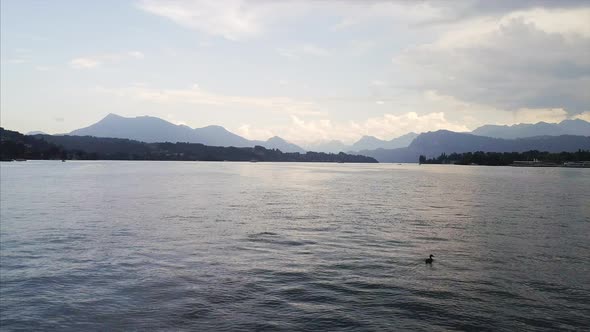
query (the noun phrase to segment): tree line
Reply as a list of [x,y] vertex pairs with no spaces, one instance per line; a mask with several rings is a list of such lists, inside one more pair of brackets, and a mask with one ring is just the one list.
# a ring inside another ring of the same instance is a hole
[[377,163],[374,158],[364,156],[341,153],[337,154],[311,152],[303,153],[285,153],[277,149],[268,149],[261,146],[249,147],[220,147],[191,143],[147,143],[127,139],[109,138],[101,138],[89,136],[80,136],[24,135],[18,132],[0,128],[0,157],[3,161],[18,159],[110,160],[159,160],[206,161],[262,161],[285,162],[335,162],[358,163]]
[[420,155],[419,160],[419,164],[448,164],[469,165],[473,164],[480,165],[501,166],[510,165],[517,161],[532,161],[536,160],[540,162],[558,164],[562,164],[566,162],[590,161],[590,151],[583,150],[579,150],[575,152],[567,152],[553,153],[533,150],[524,152],[485,152],[481,151],[462,153],[453,153],[449,154],[443,153],[437,157],[428,159],[425,155]]

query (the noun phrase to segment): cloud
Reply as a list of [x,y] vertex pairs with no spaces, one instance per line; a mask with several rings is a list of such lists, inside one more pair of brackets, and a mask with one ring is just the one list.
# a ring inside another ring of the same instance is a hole
[[[31,49],[23,48],[15,48],[7,50],[6,54],[2,53],[2,63],[5,59],[7,64],[14,64],[18,65],[30,62],[32,58],[34,53]],[[4,46],[3,49],[4,51]]]
[[298,59],[299,57],[294,51],[289,49],[283,48],[277,48],[276,51],[280,56],[291,59]]
[[378,44],[374,41],[370,40],[353,40],[348,43],[348,53],[353,56],[361,56],[366,54],[373,50],[377,45]]
[[92,58],[75,58],[70,61],[70,66],[75,69],[89,69],[97,67],[97,66],[102,63],[96,59]]
[[284,57],[291,59],[299,59],[306,56],[317,57],[324,57],[328,56],[332,53],[327,49],[313,44],[307,43],[308,44],[303,44],[291,47],[285,48],[277,48],[276,50],[278,54]]
[[541,121],[551,123],[557,123],[562,121],[568,118],[568,114],[565,110],[561,108],[545,109],[535,109],[523,108],[515,111],[514,122],[517,123],[536,123]]
[[135,59],[142,59],[145,57],[143,53],[138,51],[127,51],[129,52],[120,53],[106,54],[90,56],[82,57],[75,58],[70,61],[70,67],[77,69],[93,69],[107,63],[116,63],[120,62],[124,60]]
[[[403,22],[421,22],[434,19],[440,19],[445,12],[444,8],[438,8],[427,2],[416,3],[383,1],[296,1],[292,0],[278,1],[241,0],[226,0],[222,1],[214,0],[142,0],[137,3],[138,8],[148,13],[165,18],[181,26],[210,35],[222,37],[229,40],[238,41],[259,37],[272,30],[272,27],[295,21],[299,18],[312,13],[340,17],[340,22],[333,27],[337,29],[345,28],[362,22],[369,21],[379,18],[389,19],[394,18]],[[368,45],[359,45],[364,49]]]
[[330,54],[330,52],[324,48],[311,44],[306,44],[301,47],[301,52],[308,55],[317,56],[326,56]]
[[38,71],[44,72],[46,71],[50,71],[54,69],[54,68],[50,66],[46,66],[38,65],[40,66],[35,66],[35,69]]
[[[245,0],[142,0],[137,3],[138,8],[148,13],[165,18],[181,26],[207,34],[235,41],[245,40],[259,37],[272,30],[276,26],[291,22],[296,22],[298,18],[311,14],[318,14],[333,17],[340,21],[331,28],[335,30],[344,29],[362,23],[369,22],[379,19],[398,22],[402,24],[417,24],[448,19],[459,6],[447,3],[441,6],[437,1],[404,2],[400,1],[377,0],[355,1],[297,1],[293,0],[275,1]],[[368,46],[362,45],[362,49]]]
[[[515,12],[529,11],[534,9],[545,8],[550,10],[569,9],[575,9],[587,7],[587,2],[583,0],[566,0],[562,1],[540,0],[505,1],[474,0],[458,1],[401,1],[379,0],[367,0],[363,1],[338,1],[339,7],[331,3],[332,11],[341,16],[340,22],[334,26],[334,29],[343,29],[377,20],[387,20],[400,22],[407,26],[419,27],[436,26],[437,29],[445,25],[493,16],[502,16]],[[573,22],[558,21],[566,26]]]
[[450,6],[446,6],[438,7],[436,2],[420,1],[410,2],[396,1],[348,1],[340,2],[334,11],[340,16],[340,21],[331,28],[338,30],[347,29],[354,26],[377,20],[385,20],[398,22],[406,24],[422,24],[427,22],[438,21],[448,16]]
[[291,115],[291,124],[284,126],[256,127],[250,124],[245,124],[237,128],[236,133],[252,139],[266,139],[272,136],[278,135],[290,141],[300,144],[308,144],[313,142],[337,139],[347,143],[352,143],[364,135],[370,135],[385,139],[389,139],[400,136],[412,131],[421,132],[445,129],[456,131],[469,131],[465,126],[448,121],[443,112],[435,112],[420,115],[414,112],[410,112],[403,114],[385,114],[381,116],[369,118],[363,121],[336,122],[326,119],[307,120],[295,115]]
[[459,132],[467,132],[485,124],[492,124],[509,125],[521,123],[532,123],[543,122],[556,123],[570,118],[590,119],[590,112],[585,112],[575,116],[570,116],[563,108],[524,108],[513,110],[500,109],[487,105],[464,101],[452,96],[444,95],[436,91],[429,90],[418,94],[391,99],[386,102],[378,100],[373,101],[385,109],[390,106],[398,112],[389,112],[359,121],[334,121],[329,118],[320,118],[306,119],[304,115],[297,115],[291,116],[289,125],[269,126],[259,126],[252,124],[244,124],[236,129],[239,134],[252,139],[264,139],[276,135],[302,145],[320,141],[340,140],[351,144],[365,134],[384,139],[391,139],[413,131],[418,133],[444,129]]
[[265,140],[273,136],[277,136],[272,129],[262,128],[252,128],[252,126],[248,124],[244,124],[240,126],[235,130],[237,134],[250,139]]
[[403,86],[422,90],[427,89],[437,90],[446,95],[455,96],[463,100],[487,104],[506,109],[535,108],[563,108],[571,112],[586,108],[590,103],[590,95],[587,89],[590,83],[590,23],[590,10],[577,8],[565,10],[536,9],[510,13],[500,17],[489,17],[459,22],[448,26],[434,42],[411,47],[393,58],[393,66],[401,73],[399,77],[412,77],[398,84]]
[[574,119],[579,119],[583,120],[588,121],[590,122],[590,111],[586,111],[571,117]]
[[11,64],[22,64],[27,62],[29,60],[22,58],[16,58],[12,59],[9,59],[7,62]]
[[222,1],[212,0],[190,1],[176,0],[143,0],[138,3],[138,7],[146,12],[166,18],[182,26],[215,36],[220,36],[226,39],[234,41],[248,39],[260,36],[268,26],[276,22],[283,22],[285,18],[296,16],[300,9],[304,9],[306,6],[297,2],[289,1],[280,2],[266,1],[226,0]]
[[99,88],[98,91],[112,94],[124,97],[129,97],[145,101],[164,104],[171,103],[197,104],[221,107],[228,106],[237,106],[246,109],[261,109],[269,111],[289,114],[306,115],[321,115],[322,113],[316,103],[310,101],[298,100],[287,97],[259,97],[228,95],[217,93],[200,88],[196,83],[190,87],[183,89],[157,89],[142,85],[116,89]]

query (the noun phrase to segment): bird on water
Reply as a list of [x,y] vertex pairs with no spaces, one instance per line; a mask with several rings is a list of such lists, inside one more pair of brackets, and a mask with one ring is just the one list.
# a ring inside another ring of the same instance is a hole
[[429,257],[430,258],[425,259],[425,263],[428,264],[432,264],[433,260],[434,255],[433,257],[432,253]]

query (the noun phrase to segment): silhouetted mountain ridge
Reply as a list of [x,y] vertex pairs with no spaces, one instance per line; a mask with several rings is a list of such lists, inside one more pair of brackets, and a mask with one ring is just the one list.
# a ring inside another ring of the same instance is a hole
[[375,159],[368,157],[341,153],[337,154],[331,154],[311,152],[303,153],[285,153],[275,149],[268,149],[261,146],[249,147],[230,147],[208,146],[196,143],[147,143],[133,140],[117,138],[101,138],[92,136],[48,135],[41,135],[27,136],[14,131],[6,130],[0,127],[0,159],[5,162],[14,159],[71,159],[94,160],[165,160],[204,161],[262,161],[285,162],[331,162],[376,163]]
[[424,133],[417,136],[407,148],[366,150],[358,152],[363,155],[370,156],[381,162],[417,162],[420,155],[424,155],[429,158],[435,157],[443,153],[457,153],[481,151],[486,152],[521,152],[533,150],[552,152],[574,152],[580,149],[585,150],[590,149],[590,137],[570,135],[552,136],[542,136],[514,139],[504,139],[481,136],[465,133],[459,133],[446,130]]
[[68,134],[78,136],[86,136],[120,138],[130,139],[148,143],[163,142],[179,142],[198,143],[211,146],[219,146],[252,147],[257,145],[264,146],[268,148],[280,148],[284,152],[304,152],[304,150],[296,145],[281,139],[281,141],[275,140],[270,142],[249,140],[233,133],[218,125],[210,125],[205,127],[193,129],[184,125],[177,125],[156,117],[146,116],[131,118],[124,117],[111,113],[101,120],[94,124],[87,127],[75,130]]
[[335,140],[313,144],[306,146],[308,150],[327,152],[356,152],[364,150],[369,150],[382,148],[391,149],[405,147],[407,147],[418,134],[412,132],[390,140],[382,140],[373,136],[367,135],[362,136],[358,141],[350,145],[345,144],[341,141]]
[[472,131],[471,133],[477,135],[498,138],[510,139],[530,137],[543,136],[577,135],[582,136],[590,136],[590,122],[579,119],[572,119],[568,120],[564,120],[559,123],[553,123],[539,122],[535,124],[518,124],[509,126],[507,125],[484,125]]

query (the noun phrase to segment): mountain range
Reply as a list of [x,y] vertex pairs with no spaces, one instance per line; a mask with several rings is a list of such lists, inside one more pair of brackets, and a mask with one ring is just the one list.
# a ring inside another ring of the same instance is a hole
[[[129,118],[110,113],[105,118],[90,126],[72,131],[68,135],[79,136],[88,136],[118,138],[125,138],[149,143],[162,142],[178,142],[199,143],[211,146],[253,147],[257,145],[272,149],[278,149],[284,152],[294,152],[305,153],[306,150],[311,151],[332,153],[347,152],[381,148],[393,149],[408,146],[418,134],[410,133],[391,140],[382,140],[372,136],[364,136],[352,145],[347,145],[339,141],[332,141],[325,143],[306,146],[306,149],[275,136],[265,141],[250,140],[233,133],[220,126],[213,125],[194,129],[184,125],[177,125],[156,117],[144,116]],[[40,132],[31,132],[31,134],[45,134]]]
[[98,122],[90,126],[72,131],[68,135],[79,136],[88,136],[118,138],[123,138],[140,141],[148,143],[165,142],[170,142],[174,143],[178,142],[199,143],[210,146],[253,147],[257,145],[272,149],[278,149],[284,152],[298,152],[303,153],[306,151],[294,144],[290,143],[279,137],[273,137],[266,141],[249,140],[233,133],[220,126],[213,125],[194,129],[184,125],[177,125],[156,117],[144,116],[132,118],[128,118],[113,114],[110,114]]
[[375,159],[369,157],[342,153],[334,154],[312,152],[302,153],[285,153],[275,149],[267,149],[261,146],[249,147],[231,147],[209,146],[197,143],[171,142],[148,143],[120,138],[106,138],[90,136],[58,135],[26,135],[0,127],[0,161],[6,162],[16,160],[107,160],[158,160],[181,161],[236,161],[303,162],[376,163]]
[[435,157],[443,153],[457,153],[481,151],[486,152],[523,152],[533,150],[552,152],[574,152],[580,150],[590,150],[590,136],[563,135],[559,136],[541,136],[513,139],[505,139],[474,135],[467,133],[460,133],[444,130],[423,133],[416,137],[408,147],[395,149],[379,149],[358,151],[359,154],[372,157],[381,162],[417,162],[420,155],[430,158]]
[[182,125],[177,125],[156,117],[145,116],[130,118],[110,114],[98,122],[90,126],[72,131],[68,135],[119,138],[135,140],[149,143],[164,142],[178,142],[199,143],[210,146],[253,147],[257,145],[270,149],[278,149],[284,152],[300,152],[311,151],[336,153],[341,152],[356,153],[372,157],[381,162],[416,162],[421,154],[431,158],[442,153],[483,151],[488,152],[518,152],[530,150],[536,150],[553,152],[574,151],[581,149],[590,149],[590,123],[583,120],[565,120],[559,123],[520,124],[511,126],[487,125],[478,128],[469,133],[459,133],[443,130],[419,134],[411,133],[389,140],[382,140],[372,136],[364,136],[353,144],[349,145],[337,140],[308,145],[304,149],[277,136],[270,138],[266,141],[250,140],[235,134],[220,126],[213,125],[195,129]]
[[313,144],[310,144],[304,147],[308,150],[337,153],[340,152],[355,152],[363,150],[370,150],[382,148],[387,149],[391,149],[407,147],[418,134],[412,132],[390,140],[382,140],[375,137],[366,135],[361,137],[358,141],[350,145],[345,144],[341,141],[335,140]]
[[573,120],[564,120],[559,123],[553,123],[539,122],[535,124],[518,124],[509,126],[505,125],[484,125],[470,132],[475,135],[492,137],[497,138],[510,139],[530,137],[541,136],[548,136],[571,135],[590,136],[590,123],[580,119],[575,119]]

